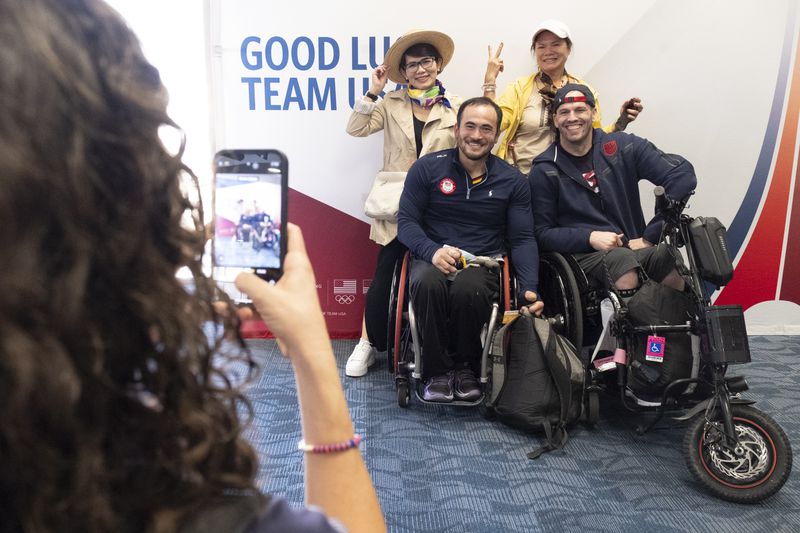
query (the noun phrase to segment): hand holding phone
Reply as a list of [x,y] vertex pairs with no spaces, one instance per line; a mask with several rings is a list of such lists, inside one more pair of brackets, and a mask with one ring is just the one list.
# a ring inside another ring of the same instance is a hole
[[[301,230],[293,224],[288,224],[287,229],[289,249],[285,265],[285,274],[277,284],[265,283],[246,272],[239,274],[236,279],[236,285],[239,290],[250,296],[259,314],[274,335],[279,339],[290,358],[301,357],[303,353],[315,360],[319,358],[323,346],[329,347],[330,343],[318,297],[313,269],[308,258]],[[303,351],[301,347],[314,347]]]
[[635,120],[643,109],[640,98],[636,97],[633,97],[623,103],[620,110],[620,115],[616,123],[617,131],[623,131],[629,123]]
[[288,162],[285,155],[276,150],[224,150],[217,153],[214,159],[215,180],[214,185],[214,230],[212,242],[214,267],[235,267],[250,268],[260,277],[269,280],[277,280],[281,275],[286,252],[285,231],[288,220],[287,200],[288,192]]

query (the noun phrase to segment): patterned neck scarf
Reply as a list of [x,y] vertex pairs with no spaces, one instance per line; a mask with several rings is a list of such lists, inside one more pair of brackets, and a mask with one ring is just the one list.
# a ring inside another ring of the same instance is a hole
[[425,90],[419,89],[415,89],[409,86],[407,89],[408,94],[413,103],[415,102],[422,107],[429,108],[440,102],[447,108],[451,108],[451,105],[449,101],[445,96],[445,89],[439,80],[436,80],[435,85],[429,89]]
[[[550,108],[556,92],[563,84],[561,82],[565,77],[568,84],[570,76],[565,70],[561,80],[559,80],[560,85],[557,87],[549,75],[540,70],[537,75],[540,82],[544,87],[538,91],[543,100],[543,107],[549,110]],[[546,122],[549,127],[554,128],[552,121],[552,113],[548,112],[547,115]]]
[[539,77],[539,81],[544,87],[538,90],[544,100],[548,107],[555,97],[557,89],[558,90],[565,85],[561,82],[566,79],[566,83],[569,83],[569,75],[565,69],[564,74],[558,82],[559,83],[558,88],[549,76],[540,70],[538,75]]

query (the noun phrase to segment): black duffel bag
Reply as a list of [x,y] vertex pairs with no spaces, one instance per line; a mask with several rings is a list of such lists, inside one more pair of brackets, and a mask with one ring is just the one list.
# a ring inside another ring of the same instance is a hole
[[[629,367],[628,386],[639,398],[656,400],[660,398],[666,386],[674,380],[691,377],[693,361],[691,336],[687,333],[667,333],[662,335],[648,334],[635,334],[633,345],[628,351]],[[646,280],[638,291],[627,303],[630,320],[635,325],[639,326],[684,324],[692,319],[692,301],[690,295],[651,280]]]

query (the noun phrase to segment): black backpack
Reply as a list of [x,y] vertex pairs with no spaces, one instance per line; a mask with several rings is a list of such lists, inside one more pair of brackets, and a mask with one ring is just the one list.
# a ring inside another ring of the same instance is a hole
[[562,447],[568,440],[566,426],[579,418],[582,413],[586,374],[575,347],[566,339],[555,332],[549,322],[543,319],[521,315],[501,328],[494,337],[491,349],[492,367],[492,387],[486,403],[488,416],[516,428],[526,431],[543,431],[547,441],[545,445],[531,452],[527,456],[534,460],[544,453]]

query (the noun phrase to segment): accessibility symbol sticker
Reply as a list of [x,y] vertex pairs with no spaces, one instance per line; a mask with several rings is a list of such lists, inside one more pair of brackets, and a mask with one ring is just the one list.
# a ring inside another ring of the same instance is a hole
[[652,362],[663,363],[665,347],[666,342],[664,337],[650,335],[647,340],[646,360]]

